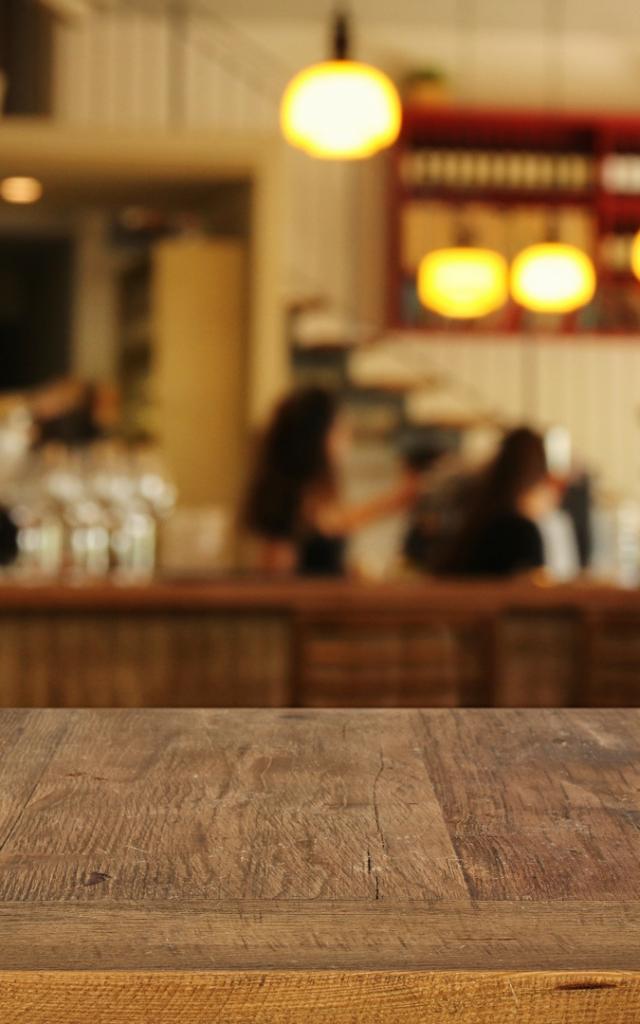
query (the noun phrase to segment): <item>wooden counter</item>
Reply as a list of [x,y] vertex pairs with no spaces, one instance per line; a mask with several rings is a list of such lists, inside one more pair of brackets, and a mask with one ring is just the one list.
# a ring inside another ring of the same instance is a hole
[[212,1024],[497,1024],[630,1024],[640,1018],[640,714],[636,711],[5,711],[0,718],[0,1019],[13,1024]]
[[248,577],[201,583],[161,583],[131,587],[113,585],[53,586],[0,585],[0,706],[599,706],[640,706],[640,592],[598,586],[540,587],[519,583],[435,583],[428,581],[372,585],[335,581],[266,581]]

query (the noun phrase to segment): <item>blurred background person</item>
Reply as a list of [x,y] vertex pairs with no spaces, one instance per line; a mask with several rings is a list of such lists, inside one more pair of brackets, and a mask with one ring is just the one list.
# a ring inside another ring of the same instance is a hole
[[460,526],[442,552],[437,569],[442,576],[506,577],[541,569],[545,564],[544,540],[540,525],[557,506],[559,499],[558,489],[549,472],[543,439],[538,433],[523,427],[514,430],[506,435],[495,458],[479,476]]
[[349,424],[331,393],[320,387],[307,387],[292,393],[279,404],[261,441],[255,466],[247,491],[243,523],[258,543],[256,562],[259,569],[269,572],[292,572],[314,576],[337,576],[345,573],[347,541],[352,533],[376,520],[410,507],[417,498],[420,474],[410,467],[406,469],[397,486],[367,501],[351,504],[342,502],[339,485],[340,471],[351,445]]
[[474,471],[460,454],[432,445],[410,450],[405,456],[405,464],[414,470],[420,470],[424,475],[420,496],[410,511],[401,551],[404,563],[409,569],[424,573],[432,573],[466,512],[470,490],[473,486],[475,477]]

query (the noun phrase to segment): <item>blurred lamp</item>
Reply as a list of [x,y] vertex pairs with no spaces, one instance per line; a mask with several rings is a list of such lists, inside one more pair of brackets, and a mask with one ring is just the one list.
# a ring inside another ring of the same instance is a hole
[[418,295],[424,306],[447,318],[470,319],[484,316],[500,308],[508,299],[508,272],[506,259],[499,253],[491,249],[461,246],[437,250],[429,253],[422,259],[418,271]]
[[517,303],[529,310],[546,313],[569,313],[589,303],[593,297],[596,287],[596,274],[592,261],[586,253],[574,246],[557,242],[548,242],[530,246],[519,253],[512,264],[511,281],[512,296]]
[[640,279],[640,230],[633,238],[631,250],[631,268],[636,278]]
[[20,204],[28,204],[37,202],[41,197],[43,193],[43,188],[41,182],[32,177],[24,177],[23,176],[6,178],[0,182],[0,197],[5,201],[9,203]]
[[338,15],[335,22],[334,59],[312,65],[299,72],[289,83],[282,98],[280,114],[282,133],[289,143],[315,157],[330,159],[361,159],[371,156],[394,143],[400,132],[402,113],[399,95],[392,81],[380,70],[370,65],[348,59],[348,27],[345,15]]

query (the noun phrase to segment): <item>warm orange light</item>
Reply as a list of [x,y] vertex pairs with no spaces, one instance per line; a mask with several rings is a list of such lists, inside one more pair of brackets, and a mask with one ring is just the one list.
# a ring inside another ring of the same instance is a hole
[[489,249],[470,247],[458,247],[437,250],[427,254],[421,262],[418,272],[418,294],[421,301],[426,307],[448,318],[466,319],[482,317],[500,308],[508,299],[508,272],[506,260],[500,253]]
[[401,105],[397,90],[389,78],[379,69],[363,63],[347,60],[332,60],[310,66],[298,73],[287,86],[281,104],[281,125],[284,136],[289,143],[315,157],[345,159],[366,158],[391,145],[398,137],[401,125]]
[[0,197],[7,202],[17,204],[29,204],[38,201],[41,197],[43,193],[43,188],[41,182],[32,177],[17,176],[5,178],[0,184]]
[[631,249],[631,267],[636,278],[640,279],[640,231],[634,236]]
[[593,297],[596,287],[596,274],[592,261],[585,252],[572,245],[553,242],[533,245],[519,253],[512,264],[511,285],[512,295],[516,302],[526,308],[536,312],[559,313],[569,313],[589,303]]

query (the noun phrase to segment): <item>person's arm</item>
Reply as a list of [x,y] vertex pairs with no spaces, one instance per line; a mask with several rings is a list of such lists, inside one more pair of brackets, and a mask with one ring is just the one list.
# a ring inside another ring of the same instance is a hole
[[413,504],[419,492],[420,478],[419,474],[409,473],[392,489],[363,502],[350,504],[343,504],[339,502],[320,504],[310,512],[310,518],[316,528],[329,535],[340,536],[347,535],[379,519],[391,516],[408,508]]

